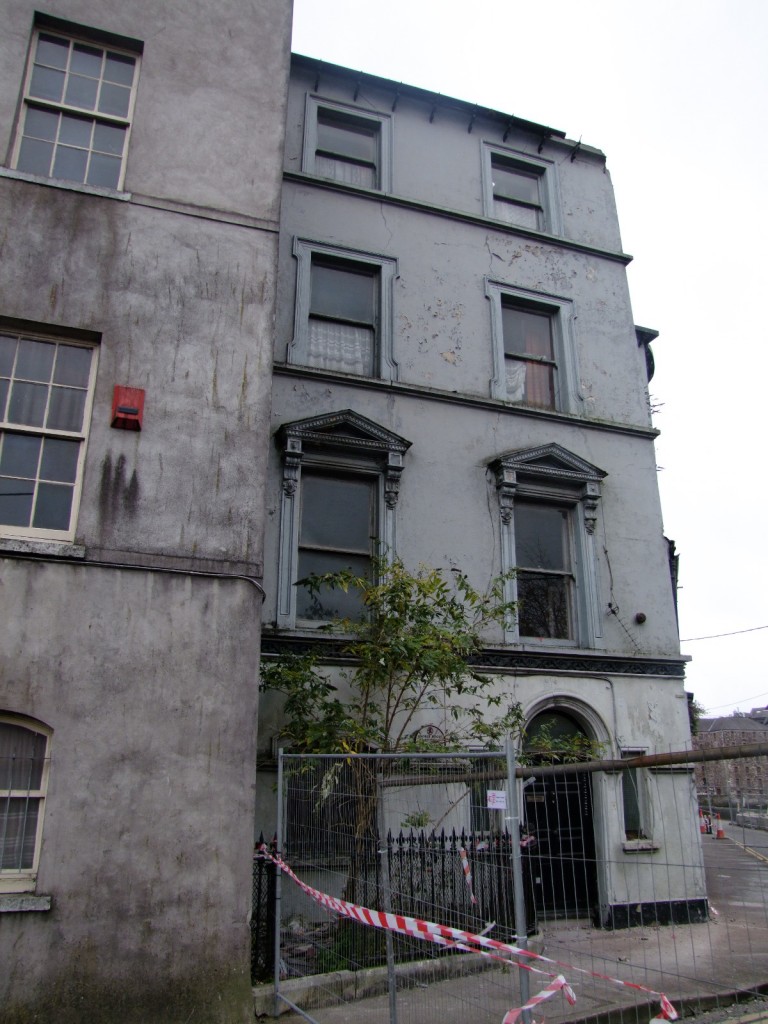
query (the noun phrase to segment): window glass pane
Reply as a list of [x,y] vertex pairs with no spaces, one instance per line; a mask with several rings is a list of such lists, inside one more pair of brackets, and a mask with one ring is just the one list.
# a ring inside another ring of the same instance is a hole
[[51,390],[50,405],[46,424],[47,428],[71,431],[81,431],[83,424],[83,419],[86,395],[86,391],[54,386]]
[[58,125],[58,114],[52,112],[31,107],[27,110],[23,135],[34,138],[55,141]]
[[92,350],[84,347],[59,344],[53,378],[54,383],[82,387],[88,387],[92,354]]
[[54,163],[53,176],[62,179],[83,182],[85,178],[85,173],[88,155],[86,151],[60,146],[57,151]]
[[555,402],[554,377],[554,369],[550,364],[524,361],[507,357],[505,361],[505,370],[507,397],[509,401],[521,402],[542,408],[554,408]]
[[372,503],[373,485],[371,481],[335,479],[328,477],[304,474],[302,482],[301,546],[317,546],[352,551],[370,552],[372,527]]
[[563,571],[568,570],[566,537],[567,513],[560,509],[516,504],[514,514],[515,548],[517,565],[528,568],[539,568]]
[[4,433],[2,440],[2,451],[0,455],[0,472],[5,476],[23,477],[34,480],[37,475],[41,443],[41,438],[36,436],[8,433]]
[[540,201],[539,192],[539,175],[518,169],[501,161],[493,160],[492,165],[493,187],[494,195],[515,201],[524,202],[538,205]]
[[9,377],[12,372],[16,349],[17,341],[16,337],[10,336],[0,335],[0,375]]
[[131,93],[130,89],[122,86],[103,82],[99,99],[98,110],[102,113],[122,117],[126,117],[128,113]]
[[373,165],[351,162],[340,158],[318,154],[315,160],[315,173],[320,176],[326,177],[360,187],[369,188],[377,188],[376,170]]
[[59,136],[59,142],[69,145],[88,148],[90,145],[93,121],[86,118],[74,117],[70,115],[62,115]]
[[625,834],[628,839],[643,838],[638,788],[638,770],[634,768],[622,771],[622,788]]
[[10,479],[0,476],[0,524],[25,527],[29,525],[31,513],[34,485],[32,481],[27,482],[16,479]]
[[[334,618],[361,619],[363,612],[359,591],[350,589],[346,594],[343,590],[324,587],[315,595],[310,595],[306,588],[297,586],[297,617],[305,619],[314,619],[327,621]],[[370,575],[370,559],[365,557],[320,551],[300,551],[298,567],[300,580],[312,574],[319,574],[338,571],[349,568],[358,576]]]
[[108,82],[115,83],[130,87],[133,82],[135,63],[135,58],[112,52],[108,52],[106,56],[106,60],[104,72],[104,79]]
[[34,384],[15,381],[12,387],[8,413],[8,421],[33,426],[42,426],[44,418],[49,386],[42,384]]
[[39,528],[65,530],[69,527],[73,488],[68,486],[40,482],[32,527]]
[[15,377],[27,380],[43,382],[50,381],[56,347],[53,343],[24,339],[20,341]]
[[551,314],[502,304],[502,323],[505,353],[513,355],[527,354],[549,359],[553,359]]
[[40,478],[45,480],[74,483],[76,479],[80,442],[48,437],[44,440],[43,453],[40,469]]
[[53,150],[53,143],[33,139],[24,138],[22,139],[17,166],[19,170],[32,174],[49,175]]
[[494,196],[493,209],[493,217],[504,222],[533,230],[542,230],[544,226],[542,213],[539,208],[517,204]]
[[317,148],[322,151],[373,164],[376,160],[378,125],[349,119],[327,112],[319,111],[317,121]]
[[0,868],[7,870],[29,869],[33,866],[39,804],[39,798],[13,798],[0,800]]
[[570,636],[567,592],[568,582],[564,577],[542,575],[526,572],[520,572],[517,579],[518,593],[518,624],[520,635],[541,638],[566,639]]
[[36,53],[36,62],[60,69],[66,69],[69,49],[69,41],[58,37],[40,33]]
[[0,793],[4,790],[38,790],[41,785],[46,746],[46,736],[29,729],[6,722],[0,722]]
[[373,328],[335,321],[323,320],[310,317],[309,322],[307,358],[307,365],[325,369],[370,376],[374,374],[374,359],[375,337]]
[[56,102],[61,101],[65,77],[64,72],[35,65],[30,82],[29,92],[31,96]]
[[108,188],[116,188],[119,181],[121,162],[121,158],[94,153],[91,157],[86,182],[91,185]]
[[95,126],[93,140],[93,148],[100,152],[121,156],[123,151],[126,129],[122,127],[97,123]]
[[102,58],[103,52],[101,49],[89,46],[79,43],[74,43],[70,70],[79,74],[98,79],[101,73]]
[[53,357],[56,353],[56,346],[50,342],[44,341],[32,341],[24,338],[18,345],[18,357],[16,361],[16,377],[21,377],[29,381],[49,381],[51,372],[53,368]]
[[0,420],[5,419],[6,402],[9,388],[9,381],[6,379],[0,378]]
[[67,85],[65,101],[68,105],[80,107],[90,110],[94,109],[98,90],[98,80],[78,75],[70,75]]
[[375,275],[369,271],[348,267],[325,265],[313,261],[311,273],[311,313],[368,323],[374,323],[374,287]]

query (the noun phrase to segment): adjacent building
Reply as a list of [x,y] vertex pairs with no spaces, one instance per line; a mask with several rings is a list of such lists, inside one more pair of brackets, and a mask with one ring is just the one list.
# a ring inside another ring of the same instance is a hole
[[[542,724],[589,738],[611,757],[687,747],[690,737],[671,571],[675,555],[663,535],[647,384],[654,333],[633,322],[613,193],[603,153],[542,124],[295,55],[289,90],[282,204],[271,433],[266,510],[264,657],[326,642],[329,667],[335,650],[316,630],[327,619],[355,609],[343,595],[327,605],[294,584],[309,573],[350,566],[364,571],[376,549],[399,555],[409,566],[461,567],[481,590],[498,574],[517,569],[507,595],[520,601],[517,621],[489,636],[483,666],[507,698],[521,702],[530,732]],[[691,772],[635,773],[598,774],[582,794],[530,794],[529,818],[542,800],[564,815],[574,798],[586,813],[568,842],[589,866],[584,883],[561,892],[553,911],[588,910],[603,924],[698,918],[706,912]],[[280,704],[264,702],[259,747],[266,761],[280,738]],[[417,724],[440,732],[438,712]]]
[[258,661],[264,569],[262,544],[279,211],[291,6],[289,0],[191,2],[181,10],[137,0],[50,0],[42,7],[18,0],[5,4],[0,49],[0,224],[0,848],[0,1018],[16,1021],[251,1021],[249,927]]
[[[755,809],[764,810],[768,804],[768,765],[765,757],[755,757],[704,762],[696,765],[695,775],[701,805],[706,808],[714,802],[720,807],[727,805],[732,812],[744,809]],[[699,719],[697,735],[693,739],[694,749],[703,750],[768,742],[768,723],[766,719],[766,709],[757,708],[749,713]]]

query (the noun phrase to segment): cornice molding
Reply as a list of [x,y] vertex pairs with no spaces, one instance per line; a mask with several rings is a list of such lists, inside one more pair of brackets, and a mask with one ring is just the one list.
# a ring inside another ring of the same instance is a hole
[[436,205],[431,203],[335,181],[331,179],[323,179],[304,173],[292,171],[283,171],[283,180],[320,189],[359,197],[364,200],[374,201],[378,207],[389,205],[469,224],[500,233],[512,235],[601,258],[627,266],[633,259],[632,255],[591,245],[558,235],[532,230],[482,216]]
[[273,375],[330,382],[359,391],[364,390],[395,393],[414,398],[485,410],[506,415],[549,421],[571,426],[641,438],[654,441],[661,433],[657,429],[586,418],[579,416],[515,405],[496,399],[460,394],[407,383],[379,379],[278,362],[274,364]]
[[[536,674],[599,675],[656,677],[675,679],[683,679],[686,659],[682,657],[659,658],[639,656],[635,657],[594,652],[560,652],[513,649],[486,648],[470,660],[472,667],[482,671]],[[337,664],[353,663],[354,659],[344,651],[348,640],[331,636],[309,636],[297,633],[283,634],[264,632],[262,638],[261,655],[268,658],[290,653],[305,653],[320,648],[324,660]]]

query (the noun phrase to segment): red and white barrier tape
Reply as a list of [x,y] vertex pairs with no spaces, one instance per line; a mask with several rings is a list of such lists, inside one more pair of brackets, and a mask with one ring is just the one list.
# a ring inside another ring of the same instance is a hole
[[[655,1020],[676,1020],[678,1015],[673,1006],[664,994],[641,985],[577,967],[510,944],[459,929],[402,915],[372,910],[331,896],[311,887],[297,876],[282,858],[271,853],[263,842],[258,850],[258,855],[270,860],[316,902],[327,909],[367,925],[396,932],[469,952],[479,953],[511,963],[504,954],[534,959],[542,963],[550,964],[655,996],[660,1001],[661,1013]],[[536,973],[543,973],[557,980],[558,976],[515,960],[514,965]]]
[[478,901],[473,891],[471,870],[469,865],[467,853],[465,848],[461,846],[459,853],[464,874],[470,895],[471,902],[473,905],[477,905]]
[[525,1010],[533,1009],[533,1008],[553,995],[558,991],[562,990],[570,1005],[574,1005],[577,1000],[571,988],[563,975],[558,975],[550,985],[535,996],[531,997],[525,1005],[519,1008],[509,1010],[505,1015],[501,1024],[513,1024]]

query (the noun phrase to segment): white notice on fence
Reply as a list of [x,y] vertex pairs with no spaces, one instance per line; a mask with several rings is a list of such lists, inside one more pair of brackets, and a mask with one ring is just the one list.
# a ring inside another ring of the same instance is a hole
[[506,810],[506,790],[487,790],[487,808],[489,809]]

